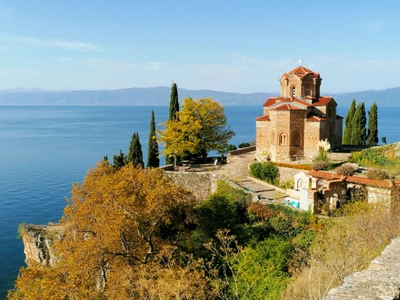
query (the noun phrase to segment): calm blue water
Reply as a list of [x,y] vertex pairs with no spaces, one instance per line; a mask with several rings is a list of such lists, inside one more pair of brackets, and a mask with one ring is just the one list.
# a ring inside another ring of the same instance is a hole
[[[7,289],[12,288],[19,269],[24,263],[23,245],[21,240],[16,239],[18,225],[23,222],[41,224],[59,221],[73,182],[82,181],[87,170],[106,155],[112,160],[112,156],[118,154],[120,149],[127,153],[132,133],[138,130],[145,159],[147,147],[151,109],[155,111],[156,124],[165,121],[168,113],[168,107],[129,107],[0,107],[0,299],[5,299]],[[229,142],[236,145],[255,139],[255,125],[254,118],[262,114],[262,105],[255,107],[226,107],[228,123],[237,135]],[[386,136],[388,143],[399,141],[398,118],[399,107],[379,107],[379,136]],[[338,115],[346,116],[348,107],[339,107]]]
[[[112,156],[119,154],[120,149],[127,154],[131,137],[134,131],[138,131],[146,162],[151,109],[155,111],[156,124],[166,120],[168,113],[168,107],[39,107],[0,107],[0,299],[4,299],[8,289],[12,288],[20,267],[24,265],[23,241],[17,239],[17,228],[20,223],[28,223],[45,224],[58,221],[61,217],[66,204],[65,199],[70,196],[71,184],[82,180],[87,170],[106,155],[112,160]],[[262,107],[226,107],[226,113],[229,124],[236,134],[230,143],[237,144],[249,141],[255,137],[255,117],[262,113]]]

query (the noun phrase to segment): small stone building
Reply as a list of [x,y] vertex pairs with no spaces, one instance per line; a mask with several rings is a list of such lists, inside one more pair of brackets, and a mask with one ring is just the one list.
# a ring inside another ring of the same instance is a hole
[[343,118],[336,114],[337,102],[330,96],[320,96],[320,87],[322,79],[319,74],[312,71],[300,65],[300,66],[281,76],[280,83],[281,96],[271,97],[263,104],[263,115],[255,119],[256,121],[256,158],[260,161],[270,160],[276,162],[281,162],[293,160],[312,159],[318,154],[318,141],[327,139],[331,145],[331,149],[337,149],[342,147],[342,128]]
[[297,192],[297,196],[301,204],[301,209],[308,210],[319,213],[324,207],[331,210],[338,208],[351,199],[358,200],[365,200],[369,203],[382,203],[392,207],[399,204],[400,196],[400,181],[396,180],[383,180],[371,179],[361,176],[346,176],[337,174],[332,172],[322,171],[310,171],[308,172],[300,172],[294,175],[294,183],[293,192]]

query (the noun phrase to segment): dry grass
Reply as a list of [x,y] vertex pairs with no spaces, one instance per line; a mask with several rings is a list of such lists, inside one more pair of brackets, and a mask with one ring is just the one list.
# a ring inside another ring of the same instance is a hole
[[327,293],[331,289],[342,284],[345,277],[367,268],[372,260],[379,255],[384,248],[389,244],[391,239],[400,235],[399,209],[391,210],[386,206],[381,204],[371,206],[366,203],[355,203],[348,206],[345,213],[346,215],[330,220],[323,232],[316,239],[310,249],[310,258],[307,265],[293,280],[285,292],[283,299],[322,299]]

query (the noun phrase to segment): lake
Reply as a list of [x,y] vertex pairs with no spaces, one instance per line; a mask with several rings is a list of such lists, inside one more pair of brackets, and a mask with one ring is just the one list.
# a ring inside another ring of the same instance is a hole
[[[65,199],[69,197],[72,183],[82,181],[88,169],[95,166],[96,162],[108,156],[111,162],[113,154],[118,156],[120,149],[127,154],[132,133],[138,131],[146,163],[147,147],[151,109],[155,111],[156,123],[164,122],[168,114],[168,107],[146,107],[140,106],[118,107],[0,107],[0,246],[0,299],[4,299],[8,289],[12,288],[20,267],[24,265],[23,242],[16,238],[18,225],[24,223],[46,224],[50,222],[57,222],[61,217],[66,204]],[[262,110],[261,106],[229,106],[225,108],[229,126],[237,135],[229,142],[236,145],[255,139],[255,123],[254,118],[262,114]],[[397,127],[399,107],[378,107],[379,125],[379,136],[386,136],[388,144],[400,140],[400,133]],[[338,114],[345,116],[348,108],[340,107]]]

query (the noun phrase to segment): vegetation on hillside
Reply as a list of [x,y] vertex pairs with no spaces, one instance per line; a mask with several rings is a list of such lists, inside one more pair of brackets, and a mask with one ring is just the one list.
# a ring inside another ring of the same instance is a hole
[[399,213],[380,205],[371,206],[366,203],[351,203],[340,210],[337,218],[320,220],[309,213],[278,205],[265,205],[251,201],[250,195],[223,181],[218,181],[218,190],[203,202],[197,202],[190,192],[168,180],[161,169],[143,169],[130,163],[118,169],[104,161],[99,163],[96,169],[90,170],[83,182],[75,185],[61,221],[65,228],[64,238],[53,243],[59,260],[55,267],[45,267],[31,262],[29,267],[21,268],[15,287],[8,295],[9,299],[228,299],[321,299],[329,289],[342,283],[345,276],[365,268],[371,259],[380,253],[390,239],[400,233]]
[[305,245],[302,236],[307,229],[310,218],[310,213],[295,211],[285,207],[273,206],[267,207],[250,201],[249,195],[222,182],[218,182],[218,191],[202,203],[197,203],[191,193],[167,180],[160,169],[145,169],[134,167],[131,162],[117,170],[105,161],[89,172],[83,183],[75,185],[61,221],[65,228],[64,238],[54,244],[59,261],[53,269],[32,263],[26,268],[21,269],[14,290],[9,293],[9,299],[171,299],[274,299],[283,291],[290,274],[292,254]]
[[386,172],[391,176],[395,176],[400,174],[400,155],[398,147],[398,144],[391,144],[391,145],[376,147],[371,148],[362,150],[363,151],[352,152],[350,159],[350,162],[356,163],[362,166],[379,170],[382,170]]

